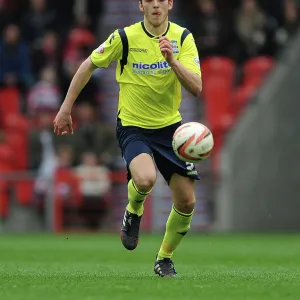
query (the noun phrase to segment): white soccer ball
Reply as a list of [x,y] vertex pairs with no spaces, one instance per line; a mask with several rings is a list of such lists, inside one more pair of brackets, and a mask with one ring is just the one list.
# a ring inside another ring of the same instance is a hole
[[213,136],[210,130],[204,125],[200,123],[194,122],[190,122],[182,125],[176,130],[173,136],[172,146],[174,151],[178,157],[182,160],[186,162],[190,162],[194,163],[205,159],[210,156],[214,145],[214,141]]

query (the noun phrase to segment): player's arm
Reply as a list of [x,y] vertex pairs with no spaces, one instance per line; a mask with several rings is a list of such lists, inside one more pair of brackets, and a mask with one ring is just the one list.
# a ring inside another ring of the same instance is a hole
[[179,60],[176,59],[173,55],[173,47],[169,40],[165,37],[160,37],[160,48],[164,56],[171,67],[175,73],[178,79],[185,89],[194,95],[194,96],[199,97],[202,90],[202,84],[200,67],[197,48],[196,47],[192,34],[189,34],[186,39],[183,43]]
[[119,35],[116,30],[100,47],[93,51],[90,57],[87,58],[80,66],[73,78],[64,101],[54,121],[54,132],[59,135],[73,134],[73,129],[72,125],[71,112],[74,103],[82,90],[86,85],[90,79],[93,73],[96,68],[106,68],[110,65],[112,61],[116,61],[121,59],[122,53],[122,43]]
[[97,66],[94,65],[91,60],[89,56],[80,66],[73,78],[69,87],[67,94],[63,103],[60,109],[60,111],[70,114],[74,103],[78,97],[83,88],[84,88],[90,79]]

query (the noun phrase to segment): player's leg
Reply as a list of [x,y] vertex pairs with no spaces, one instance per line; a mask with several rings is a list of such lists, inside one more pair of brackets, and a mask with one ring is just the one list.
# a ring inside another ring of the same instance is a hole
[[146,198],[151,192],[156,180],[156,171],[153,160],[152,156],[147,153],[141,153],[132,160],[129,166],[131,178],[128,183],[128,198],[129,202],[127,208],[128,211],[139,216],[143,215],[144,206],[144,202]]
[[129,173],[131,178],[128,183],[128,198],[129,202],[126,208],[124,216],[123,221],[121,232],[121,236],[122,242],[125,248],[129,250],[133,250],[137,247],[138,243],[139,233],[140,224],[143,213],[144,207],[144,202],[147,196],[149,195],[156,180],[156,171],[152,157],[147,153],[142,153],[137,156],[133,158],[129,165]]
[[190,228],[191,223],[195,205],[196,201],[194,191],[194,180],[190,178],[182,176],[178,174],[173,174],[170,183],[170,187],[172,194],[173,204],[172,209],[167,222],[165,235],[161,246],[158,255],[158,259],[161,260],[165,258],[171,258],[175,250],[179,245],[184,237],[187,233]]
[[152,152],[140,133],[138,128],[130,127],[123,127],[120,121],[118,122],[117,129],[117,136],[124,160],[126,161],[128,172],[128,198],[129,202],[126,208],[123,220],[121,232],[121,239],[125,248],[129,250],[133,250],[137,247],[138,241],[140,224],[144,207],[144,201],[151,191],[156,179],[156,171],[152,156]]
[[176,277],[177,275],[172,259],[173,252],[176,250],[189,230],[194,210],[196,199],[195,201],[194,186],[194,179],[176,174],[172,175],[169,185],[172,193],[173,205],[166,224],[166,229],[162,243],[158,254],[156,260],[154,268],[155,273],[162,277]]
[[169,185],[172,193],[173,204],[166,226],[166,231],[155,263],[154,270],[157,275],[164,277],[172,277],[177,275],[173,263],[171,259],[174,251],[179,245],[188,231],[189,230],[195,204],[194,185],[194,181],[200,179],[194,165],[190,163],[186,163],[180,160],[173,151],[172,144],[172,136],[179,124],[175,124],[163,130],[160,137],[157,136],[153,148],[154,159],[159,170]]

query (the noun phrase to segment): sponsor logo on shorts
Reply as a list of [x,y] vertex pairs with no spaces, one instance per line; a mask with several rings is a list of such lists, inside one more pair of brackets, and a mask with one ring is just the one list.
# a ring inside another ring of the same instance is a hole
[[189,176],[193,175],[197,175],[199,173],[196,171],[189,171],[191,172],[187,172],[188,177]]

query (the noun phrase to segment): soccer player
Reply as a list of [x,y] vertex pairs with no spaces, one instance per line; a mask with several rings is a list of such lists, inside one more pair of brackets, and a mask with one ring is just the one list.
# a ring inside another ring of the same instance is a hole
[[201,75],[198,54],[192,34],[188,30],[170,22],[168,18],[168,12],[173,8],[173,0],[139,0],[139,8],[144,14],[144,21],[132,25],[123,29],[117,30],[82,63],[72,81],[65,99],[54,121],[54,130],[57,135],[73,134],[71,110],[76,99],[96,68],[106,68],[114,61],[118,61],[116,72],[116,79],[120,86],[119,101],[117,116],[116,134],[128,171],[128,198],[129,202],[126,208],[121,229],[121,240],[126,249],[133,250],[137,247],[139,235],[139,229],[144,207],[144,201],[151,192],[156,180],[156,166],[168,184],[172,193],[173,205],[166,226],[166,231],[154,265],[154,272],[162,277],[173,277],[177,276],[171,257],[190,227],[195,205],[194,182],[200,178],[194,165],[179,160],[172,149],[172,137],[174,132],[181,124],[182,119],[179,111],[181,99],[181,85],[193,95],[198,97],[202,88]]

